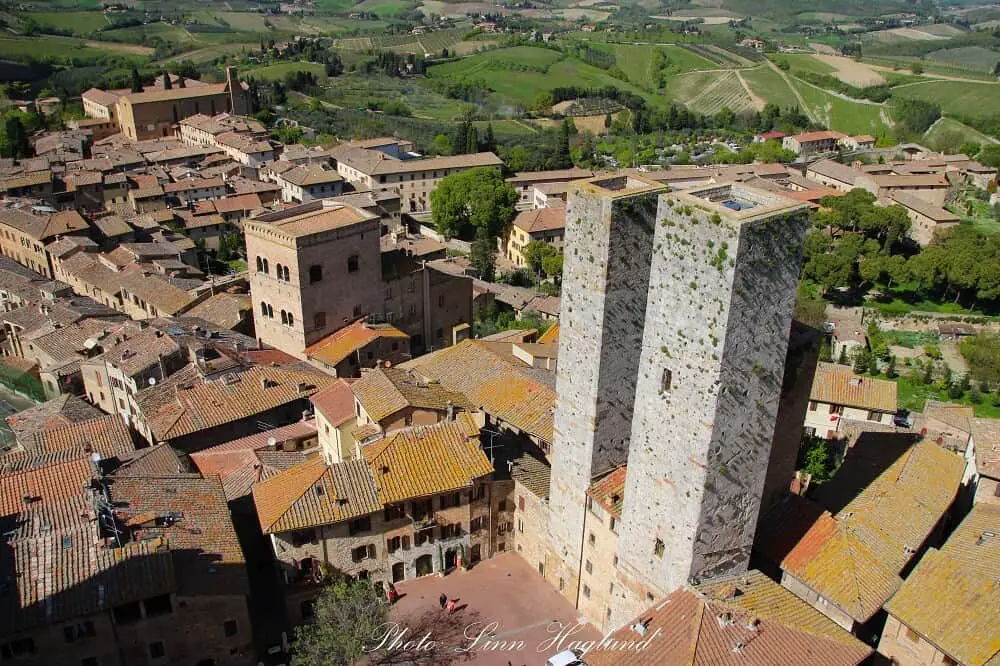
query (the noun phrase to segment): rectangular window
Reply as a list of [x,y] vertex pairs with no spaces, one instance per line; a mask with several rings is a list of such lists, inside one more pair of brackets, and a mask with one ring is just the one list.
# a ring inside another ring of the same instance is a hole
[[818,406],[817,402],[815,401],[810,401],[809,404],[809,411],[816,411]]
[[349,522],[348,527],[349,535],[353,535],[359,533],[371,531],[371,522],[370,517],[366,516]]
[[867,420],[877,422],[881,420],[881,413],[876,411],[869,411],[867,415]]
[[386,506],[384,512],[384,522],[390,522],[395,520],[402,519],[405,515],[405,505],[401,504]]
[[672,383],[672,370],[664,368],[662,374],[661,381],[661,385],[660,392],[665,392],[670,390]]
[[518,520],[518,531],[521,533],[525,532],[524,531],[524,525],[523,520],[519,519]]
[[362,561],[365,559],[375,559],[376,555],[376,550],[374,544],[365,545],[352,549],[352,561],[357,563]]
[[322,265],[312,265],[309,269],[309,279],[311,284],[322,281],[323,276]]
[[359,259],[358,255],[352,255],[348,257],[347,264],[348,272],[357,272],[359,269]]
[[224,629],[224,635],[228,637],[235,636],[238,632],[238,625],[236,620],[226,620],[223,625]]
[[593,572],[592,571],[592,564],[590,560],[586,560],[585,565],[585,569],[588,574]]
[[419,547],[427,543],[433,543],[433,532],[430,528],[425,530],[421,530],[416,532],[414,536],[414,541],[415,545]]
[[525,504],[524,497],[519,495],[518,500],[518,509],[523,512],[525,509]]
[[92,637],[96,635],[95,627],[92,621],[86,621],[64,627],[64,635],[67,643],[71,643],[82,638]]
[[503,512],[507,510],[506,507],[506,503],[505,499],[502,499],[498,501],[497,509],[499,512]]
[[135,602],[126,604],[114,608],[112,612],[116,624],[125,625],[139,621],[142,617],[139,602]]
[[583,585],[583,594],[585,598],[590,598],[590,590],[589,586],[585,585]]
[[172,612],[172,602],[169,594],[146,599],[143,603],[147,617],[153,617],[168,614]]
[[165,648],[163,642],[157,641],[149,644],[149,648],[150,658],[155,659],[163,658],[165,655]]
[[656,539],[654,543],[654,555],[659,558],[663,557],[665,549],[665,543],[660,539]]
[[387,540],[387,549],[389,553],[394,553],[401,548],[401,537],[397,536]]
[[595,546],[596,544],[596,538],[593,532],[589,533],[588,541],[591,546]]
[[440,496],[440,508],[443,509],[459,506],[461,502],[461,493],[452,493]]
[[476,517],[471,519],[470,524],[470,532],[478,532],[483,529],[484,521],[483,517]]
[[832,405],[830,411],[831,414],[841,415],[843,413],[844,407],[843,405]]

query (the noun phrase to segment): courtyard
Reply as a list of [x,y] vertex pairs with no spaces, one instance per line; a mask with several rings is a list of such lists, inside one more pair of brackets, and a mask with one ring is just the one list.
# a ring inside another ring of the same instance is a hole
[[[423,663],[446,664],[472,664],[482,666],[541,666],[550,655],[573,646],[570,642],[598,640],[601,634],[591,625],[581,622],[575,609],[530,566],[514,553],[504,553],[492,559],[481,562],[468,571],[457,570],[444,577],[426,576],[396,584],[400,597],[391,612],[392,627],[382,641],[382,648],[372,663],[382,664]],[[458,604],[455,612],[449,615],[439,607],[439,596],[444,593]]]

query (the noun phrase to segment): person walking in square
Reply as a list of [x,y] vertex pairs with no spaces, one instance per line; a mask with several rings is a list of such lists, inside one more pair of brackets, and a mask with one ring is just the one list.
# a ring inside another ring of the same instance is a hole
[[442,593],[439,598],[439,605],[442,610],[443,610],[448,602],[448,598],[446,594]]

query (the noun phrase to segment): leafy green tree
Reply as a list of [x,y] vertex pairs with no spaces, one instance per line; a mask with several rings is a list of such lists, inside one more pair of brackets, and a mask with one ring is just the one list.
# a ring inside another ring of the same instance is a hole
[[831,362],[833,361],[831,348],[829,340],[826,335],[821,339],[818,355],[818,360],[824,362]]
[[874,362],[872,355],[866,347],[860,347],[855,351],[853,361],[853,371],[857,374],[864,374]]
[[488,123],[481,142],[478,149],[482,152],[496,152],[497,148],[497,143],[494,134],[492,123]]
[[988,143],[982,146],[978,159],[983,165],[994,167],[1000,167],[1000,144]]
[[979,381],[990,385],[1000,382],[1000,335],[990,331],[982,331],[976,335],[965,338],[959,345],[961,353],[968,365],[970,374]]
[[850,365],[846,346],[841,346],[841,347],[837,362],[840,365]]
[[431,152],[438,155],[449,155],[452,151],[452,146],[451,142],[447,136],[443,134],[437,134],[431,144]]
[[555,248],[545,241],[538,240],[532,241],[525,245],[522,254],[527,262],[528,266],[533,270],[536,276],[540,275],[543,271],[544,261],[550,256],[556,254]]
[[897,377],[898,375],[896,368],[896,356],[890,354],[886,369],[886,376],[891,379]]
[[485,227],[477,227],[475,239],[471,245],[470,262],[478,272],[481,279],[487,281],[493,281],[495,274],[497,247],[495,239],[489,236]]
[[825,439],[817,437],[806,437],[800,446],[798,463],[797,467],[806,473],[810,474],[814,483],[823,483],[831,478],[834,468],[834,455],[830,448],[829,444]]
[[313,618],[306,624],[296,628],[292,662],[294,666],[350,666],[361,660],[366,654],[366,647],[371,646],[374,637],[379,635],[388,619],[388,609],[369,581],[343,579],[326,586],[315,601]]
[[470,227],[483,228],[487,236],[494,240],[506,232],[515,214],[515,206],[519,198],[518,194],[496,168],[480,167],[445,177],[431,194],[432,218],[438,232],[450,237],[459,236]]
[[564,260],[564,256],[562,252],[556,252],[544,258],[542,264],[542,269],[546,275],[556,281],[557,284],[561,282]]

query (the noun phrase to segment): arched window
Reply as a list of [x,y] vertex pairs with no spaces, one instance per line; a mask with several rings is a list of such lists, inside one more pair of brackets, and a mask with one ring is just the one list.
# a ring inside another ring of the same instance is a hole
[[280,312],[280,316],[281,322],[283,325],[287,325],[287,315],[286,311],[282,310]]
[[289,270],[287,266],[285,266],[284,269],[284,279],[286,282],[290,281],[290,277]]
[[261,301],[260,305],[261,313],[262,316],[266,317],[268,313],[267,310],[267,305],[265,302]]
[[283,279],[283,275],[282,271],[283,267],[280,263],[276,265],[276,277],[279,281]]
[[288,322],[287,321],[289,327],[294,325],[294,319],[293,315],[290,311],[287,316]]
[[256,259],[256,266],[257,272],[263,272],[263,261],[262,259],[259,255]]
[[273,319],[273,309],[272,307],[269,303],[267,306],[267,317]]
[[267,258],[263,259],[263,271],[265,274],[269,274],[269,266]]

